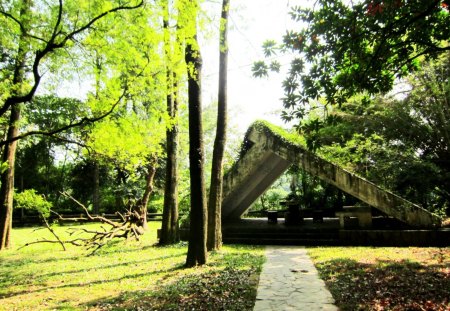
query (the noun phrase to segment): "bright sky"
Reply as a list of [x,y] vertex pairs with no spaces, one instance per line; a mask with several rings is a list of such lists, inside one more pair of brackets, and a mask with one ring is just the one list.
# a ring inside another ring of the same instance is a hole
[[[231,5],[229,31],[228,100],[230,119],[230,126],[238,127],[240,132],[244,132],[252,122],[258,119],[265,119],[281,125],[283,124],[279,116],[282,105],[280,98],[284,96],[281,85],[284,73],[272,74],[267,78],[253,78],[251,68],[254,61],[263,59],[262,44],[265,40],[272,39],[280,42],[284,33],[293,26],[288,13],[293,5],[306,5],[311,1],[303,0],[230,0]],[[208,105],[217,101],[218,78],[218,42],[215,36],[202,45],[202,54],[204,62],[203,73],[203,104]],[[217,13],[216,19],[211,22],[219,26],[218,19],[220,13],[221,1],[216,1],[216,4],[212,4],[210,9]],[[289,60],[280,58],[280,64],[285,65],[282,69],[287,70]]]
[[[281,84],[284,77],[283,70],[287,71],[289,61],[286,57],[278,59],[283,66],[280,74],[273,73],[267,78],[253,78],[251,68],[254,61],[263,60],[262,44],[265,40],[272,39],[280,42],[287,29],[291,29],[293,24],[288,14],[292,6],[306,6],[314,0],[230,0],[231,6],[229,28],[229,53],[228,86],[229,126],[237,128],[237,132],[244,133],[252,122],[259,119],[265,119],[280,125],[284,124],[279,117],[282,106],[281,99],[283,95]],[[208,38],[201,40],[201,51],[203,59],[203,106],[217,103],[219,59],[218,34],[219,20],[222,0],[206,0],[205,7],[208,11],[207,16],[212,19],[209,24],[215,30],[210,33]],[[75,88],[79,94],[73,95],[74,89],[73,85],[64,87],[59,92],[61,96],[80,96],[79,89],[85,90],[89,88],[90,81],[85,81],[79,83],[79,88]]]

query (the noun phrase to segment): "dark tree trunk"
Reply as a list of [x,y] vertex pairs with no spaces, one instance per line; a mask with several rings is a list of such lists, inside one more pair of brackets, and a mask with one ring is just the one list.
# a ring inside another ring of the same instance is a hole
[[[188,250],[186,262],[186,266],[190,267],[205,264],[207,259],[206,239],[207,215],[204,176],[204,150],[202,136],[202,121],[201,114],[202,110],[201,103],[201,77],[202,61],[201,56],[196,43],[195,48],[192,42],[188,42],[185,53],[185,60],[189,67],[188,74],[189,121],[189,148],[191,205],[190,210],[190,229]],[[196,42],[196,36],[193,41]]]
[[227,36],[229,4],[229,0],[223,0],[220,27],[220,36],[219,45],[220,49],[219,68],[218,106],[217,124],[216,131],[216,135],[214,143],[209,199],[208,210],[208,238],[207,247],[208,251],[220,249],[222,244],[221,219],[222,188],[223,180],[223,160],[226,141],[227,119],[227,77],[228,47]]
[[[12,214],[13,210],[14,180],[15,161],[17,145],[17,141],[13,141],[13,142],[6,144],[3,150],[2,163],[7,163],[8,167],[5,171],[1,173],[0,178],[1,183],[0,188],[0,250],[11,247]],[[13,84],[20,90],[24,79],[24,73],[26,54],[27,53],[26,44],[24,41],[24,34],[22,34],[21,38],[20,38],[13,79]],[[8,130],[6,139],[9,140],[17,136],[19,132],[18,124],[20,120],[21,110],[20,105],[16,104],[11,106]],[[28,11],[30,10],[31,4],[29,0],[24,0],[22,3],[21,13],[20,11],[21,17],[26,16]],[[25,26],[28,23],[24,22]]]
[[93,214],[98,215],[100,211],[100,185],[99,179],[100,181],[99,172],[99,164],[95,159],[94,163],[93,182],[94,180],[93,197]]
[[178,115],[178,105],[176,93],[177,88],[176,77],[172,70],[172,62],[170,53],[171,45],[171,39],[169,25],[169,5],[167,0],[165,3],[166,14],[163,23],[165,34],[166,57],[167,65],[167,111],[171,119],[175,122],[171,128],[167,129],[166,134],[166,150],[167,154],[166,163],[166,171],[163,214],[161,232],[159,243],[165,245],[176,243],[179,241],[178,210],[178,125],[177,121]]

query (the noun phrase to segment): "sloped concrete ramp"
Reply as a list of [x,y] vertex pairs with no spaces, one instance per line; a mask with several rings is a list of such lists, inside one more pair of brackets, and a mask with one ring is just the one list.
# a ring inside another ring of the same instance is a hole
[[229,222],[238,219],[246,212],[259,196],[263,194],[293,163],[311,174],[355,197],[373,207],[413,227],[426,228],[436,228],[441,226],[441,219],[421,207],[379,187],[372,183],[356,175],[349,172],[309,151],[300,144],[289,138],[289,134],[265,122],[256,122],[248,130],[244,143],[246,147],[240,158],[225,176],[224,181],[222,209],[222,217],[224,222]]

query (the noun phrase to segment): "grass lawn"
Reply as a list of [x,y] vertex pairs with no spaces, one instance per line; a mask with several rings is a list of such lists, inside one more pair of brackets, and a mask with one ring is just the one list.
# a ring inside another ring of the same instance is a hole
[[[121,241],[101,249],[94,255],[87,257],[88,251],[71,245],[63,252],[59,244],[36,244],[17,250],[22,245],[43,237],[52,238],[47,229],[23,228],[13,230],[14,248],[0,253],[0,310],[193,310],[252,310],[255,298],[259,272],[264,260],[263,248],[247,246],[225,246],[222,251],[210,255],[208,264],[202,267],[187,269],[183,268],[188,247],[183,243],[168,247],[156,247],[156,229],[160,227],[160,222],[150,222],[150,229],[140,242],[132,241],[127,242]],[[55,227],[58,233],[63,236],[68,227]],[[93,227],[98,226],[90,224],[85,226]]]
[[382,247],[378,248],[364,247],[321,247],[319,248],[310,248],[309,253],[319,271],[321,277],[326,283],[341,310],[440,310],[445,311],[450,310],[450,248],[412,248]]
[[[160,227],[160,222],[150,222],[150,229],[141,241],[117,242],[102,249],[92,256],[84,249],[71,246],[64,252],[58,244],[36,244],[17,250],[20,246],[38,239],[52,237],[47,229],[23,228],[13,230],[14,249],[0,253],[0,310],[240,310],[252,310],[254,303],[258,278],[264,259],[264,248],[258,247],[233,245],[224,247],[222,251],[210,255],[208,264],[202,267],[183,269],[187,250],[185,242],[169,247],[156,247],[156,229]],[[338,247],[312,247],[307,250],[341,310],[450,310],[450,248],[402,248]],[[64,236],[68,227],[55,227],[60,236]],[[84,227],[99,227],[91,224]]]

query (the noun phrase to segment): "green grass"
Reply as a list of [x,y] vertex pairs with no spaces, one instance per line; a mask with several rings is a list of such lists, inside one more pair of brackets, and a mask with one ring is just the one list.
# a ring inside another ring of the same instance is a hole
[[309,249],[309,253],[319,271],[320,276],[324,280],[341,310],[450,310],[450,248],[388,247],[319,247]]
[[[148,309],[171,310],[186,309],[207,310],[213,304],[227,310],[251,310],[255,299],[258,276],[264,259],[262,247],[226,246],[219,252],[211,254],[207,265],[200,267],[187,269],[183,268],[187,250],[186,243],[165,247],[156,246],[156,229],[160,227],[160,222],[151,222],[149,230],[140,241],[118,241],[99,250],[95,255],[87,256],[89,252],[79,247],[69,246],[67,251],[63,251],[60,245],[43,243],[31,245],[18,250],[25,243],[44,238],[52,238],[47,229],[23,228],[13,230],[14,248],[0,253],[0,310],[125,310]],[[64,236],[68,227],[56,227],[57,234]],[[99,227],[91,224],[86,227]]]
[[[231,245],[223,247],[222,251],[210,255],[207,266],[184,269],[187,246],[183,243],[168,247],[156,246],[156,229],[160,227],[160,222],[151,222],[149,231],[141,241],[120,241],[99,250],[95,255],[87,256],[90,252],[70,245],[65,253],[58,244],[36,244],[17,250],[24,244],[42,238],[52,238],[47,229],[23,228],[13,230],[14,248],[0,253],[0,310],[252,310],[254,303],[258,278],[264,259],[264,249],[260,247]],[[341,310],[450,310],[450,248],[423,248],[317,247],[308,249],[310,255]],[[57,232],[64,237],[67,227],[56,227]],[[85,225],[94,229],[99,225]]]

